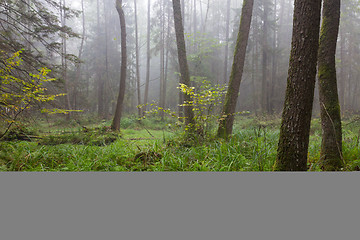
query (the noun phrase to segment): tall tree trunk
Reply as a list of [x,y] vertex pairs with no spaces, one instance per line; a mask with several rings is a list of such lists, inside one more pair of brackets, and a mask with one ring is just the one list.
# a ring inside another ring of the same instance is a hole
[[[73,105],[74,109],[77,109],[78,103],[77,99],[78,91],[79,84],[81,75],[81,63],[79,62],[76,65],[76,74],[73,91]],[[78,58],[80,62],[81,61],[85,36],[86,31],[85,26],[85,19],[84,4],[84,0],[81,0],[82,18],[82,33],[81,42],[79,50]]]
[[194,47],[194,53],[196,53],[197,49],[197,42],[196,44],[197,36],[197,7],[196,7],[197,5],[196,0],[193,0],[194,6],[193,19],[194,17],[193,22],[193,29],[194,33],[193,31]]
[[[269,95],[268,110],[270,114],[273,114],[274,110],[274,103],[275,87],[277,84],[277,64],[278,56],[277,51],[278,53],[277,36],[277,30],[275,27],[273,30],[273,40],[272,59],[272,65],[271,80],[269,86]],[[273,20],[276,24],[277,20],[277,0],[275,0],[274,7],[274,11],[273,16],[274,16]]]
[[[137,12],[137,7],[136,0],[134,0],[134,4],[135,26],[135,39],[136,57],[136,77],[137,93],[137,97],[138,105],[141,105],[141,98],[140,83],[140,79],[139,60],[139,55],[138,36],[138,31]],[[140,118],[142,115],[141,108],[138,108],[138,113]]]
[[[150,62],[151,58],[150,49],[150,30],[151,28],[150,23],[151,17],[150,19],[151,7],[151,0],[148,0],[147,24],[147,51],[146,76],[145,90],[144,97],[144,104],[147,104],[148,102],[149,85],[150,81]],[[147,108],[147,106],[145,106],[145,111]]]
[[[69,88],[69,84],[67,70],[67,57],[66,59],[67,53],[67,41],[65,35],[62,40],[63,44],[62,61],[63,70],[64,90],[66,94],[66,106],[67,110],[72,110],[71,105]],[[62,13],[62,26],[65,27],[66,25],[66,0],[62,0],[62,5],[61,3],[62,9],[61,8]],[[69,120],[70,120],[71,116],[71,112],[70,112],[66,115],[66,119]]]
[[239,90],[243,72],[247,46],[252,16],[254,0],[244,0],[243,3],[242,11],[239,30],[235,50],[233,63],[230,78],[228,90],[225,99],[225,103],[223,107],[221,116],[219,121],[219,125],[217,133],[217,136],[221,138],[227,138],[232,132],[234,117]]
[[[165,0],[161,0],[161,13],[162,11],[161,19],[161,23],[160,46],[160,95],[160,104],[159,104],[162,109],[166,108],[165,107],[164,85],[165,79]],[[161,120],[162,119],[164,119],[164,111],[160,111]]]
[[318,62],[319,91],[321,115],[322,130],[321,161],[322,169],[326,171],[340,170],[343,165],[342,154],[342,134],[340,108],[338,96],[336,73],[336,67],[335,58],[338,33],[340,16],[340,0],[324,0],[323,5],[323,13],[320,40]]
[[262,99],[262,112],[264,113],[268,113],[269,111],[268,107],[269,99],[269,92],[268,65],[268,44],[267,40],[268,36],[268,13],[269,9],[268,4],[269,4],[267,0],[263,0],[263,21],[262,42],[262,89],[261,93]]
[[[178,52],[178,58],[180,70],[181,78],[180,82],[190,87],[190,77],[188,65],[187,61],[186,48],[184,36],[184,29],[182,23],[183,23],[182,19],[181,10],[180,0],[172,0],[173,6],[174,22],[176,35],[176,39]],[[188,126],[189,130],[194,128],[195,124],[194,115],[192,108],[192,106],[185,106],[184,109],[185,124]],[[184,94],[184,101],[187,103],[191,101],[190,95]]]
[[273,170],[282,171],[307,171],[307,160],[310,126],[313,103],[319,40],[320,17],[321,7],[321,0],[295,0],[292,40],[292,44],[289,67],[286,94],[283,111],[277,157]]
[[207,32],[206,31],[206,27],[208,16],[209,11],[210,7],[210,0],[208,0],[207,4],[207,8],[204,21],[203,28],[203,33]]
[[108,25],[107,10],[106,6],[107,6],[109,0],[104,0],[103,5],[104,12],[104,16],[105,28],[104,26],[105,34],[105,40],[104,38],[105,44],[105,77],[103,85],[104,85],[104,93],[103,102],[104,100],[103,107],[103,114],[105,119],[109,118],[110,101],[110,97],[109,99],[110,94],[109,81],[109,64],[108,57],[109,59],[108,44]]
[[231,0],[227,0],[227,7],[226,24],[226,31],[225,36],[226,40],[225,47],[224,46],[225,50],[224,69],[224,71],[223,80],[225,84],[228,80],[228,59],[229,41],[229,37],[230,19],[230,10]]
[[[101,54],[100,48],[98,48],[97,51],[96,67],[97,71],[97,87],[98,107],[98,115],[99,117],[103,117],[104,109],[104,82],[102,78],[101,69],[100,65],[101,66],[100,62],[101,62],[100,58]],[[99,0],[97,0],[97,44],[101,45],[101,38],[100,40],[101,35],[100,30],[101,29],[100,22],[100,5]]]
[[340,89],[339,94],[341,106],[342,111],[346,110],[345,109],[345,75],[346,77],[345,70],[345,65],[346,67],[345,60],[345,40],[346,42],[344,31],[341,27],[340,30],[340,79],[339,79],[341,84],[339,85]]
[[119,93],[117,101],[117,103],[114,116],[111,127],[112,130],[117,131],[120,129],[120,123],[122,115],[123,104],[125,93],[126,81],[127,59],[126,37],[126,28],[125,17],[124,12],[122,6],[122,0],[116,0],[116,8],[118,12],[120,22],[121,30],[121,67],[120,82]]

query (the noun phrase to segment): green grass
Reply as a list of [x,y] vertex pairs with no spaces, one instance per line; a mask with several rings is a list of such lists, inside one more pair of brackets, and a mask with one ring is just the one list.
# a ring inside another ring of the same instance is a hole
[[[4,141],[0,142],[0,171],[7,171],[271,171],[276,157],[280,121],[278,117],[269,117],[255,118],[250,116],[244,117],[239,116],[234,127],[233,135],[229,141],[217,140],[210,136],[198,142],[191,142],[184,138],[179,128],[170,127],[171,121],[163,123],[156,119],[147,119],[141,123],[134,118],[126,118],[120,135],[109,131],[109,122],[81,124],[75,125],[39,123],[41,127],[38,131],[41,137],[28,141],[18,140]],[[343,153],[346,164],[345,171],[360,170],[360,148],[359,137],[360,121],[354,120],[344,122],[343,141]],[[320,171],[318,159],[321,142],[321,131],[319,119],[314,119],[312,125],[309,148],[309,167],[311,171]]]

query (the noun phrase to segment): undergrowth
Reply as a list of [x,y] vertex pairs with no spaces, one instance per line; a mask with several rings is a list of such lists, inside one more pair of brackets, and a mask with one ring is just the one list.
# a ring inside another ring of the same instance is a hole
[[[208,135],[200,138],[189,139],[172,121],[162,122],[158,119],[145,119],[140,122],[136,117],[123,118],[121,134],[109,131],[109,122],[104,121],[96,125],[90,121],[87,126],[83,121],[72,127],[65,124],[44,128],[45,123],[41,123],[42,129],[30,129],[14,130],[20,137],[24,131],[27,136],[33,136],[26,139],[14,137],[0,142],[0,171],[7,171],[271,171],[275,160],[279,134],[280,121],[278,116],[264,117],[240,116],[236,121],[232,137],[227,141],[216,139],[214,135],[215,131]],[[343,141],[343,157],[346,164],[343,171],[360,171],[360,121],[354,121],[344,122]],[[321,142],[321,128],[319,119],[313,119],[309,146],[308,163],[309,171],[320,171],[319,164],[319,153]]]

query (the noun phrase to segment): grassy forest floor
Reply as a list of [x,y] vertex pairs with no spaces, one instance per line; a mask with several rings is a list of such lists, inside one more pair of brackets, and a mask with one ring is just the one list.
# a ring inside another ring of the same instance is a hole
[[[64,120],[52,121],[40,121],[19,127],[15,127],[0,144],[0,171],[271,171],[275,160],[279,133],[280,120],[279,116],[256,117],[248,116],[240,116],[236,119],[232,138],[228,141],[215,139],[210,132],[206,138],[191,140],[185,139],[180,128],[170,120],[164,122],[157,119],[146,119],[139,122],[134,116],[122,119],[122,127],[121,134],[111,132],[109,128],[110,122],[102,121],[98,123],[94,120],[73,120],[68,123]],[[344,171],[360,171],[360,116],[344,118],[343,125],[343,152],[345,164]],[[319,164],[319,157],[321,141],[321,131],[320,120],[315,118],[312,122],[308,162],[308,171],[320,171]]]

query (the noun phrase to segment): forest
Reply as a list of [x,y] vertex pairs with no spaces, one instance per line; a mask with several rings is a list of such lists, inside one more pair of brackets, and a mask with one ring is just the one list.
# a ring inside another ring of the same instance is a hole
[[360,171],[360,13],[360,2],[355,0],[73,0],[0,0],[0,171],[255,171]]

